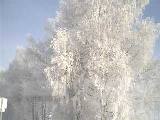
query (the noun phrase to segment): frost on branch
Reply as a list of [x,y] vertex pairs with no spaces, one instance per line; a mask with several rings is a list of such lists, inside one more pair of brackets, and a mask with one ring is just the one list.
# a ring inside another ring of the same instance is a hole
[[138,77],[135,83],[134,91],[132,92],[135,94],[133,94],[135,98],[133,102],[133,106],[135,110],[134,114],[133,115],[134,120],[158,120],[160,116],[159,117],[160,109],[160,89],[160,61],[156,60],[158,61],[151,61],[143,71],[141,74],[142,75]]

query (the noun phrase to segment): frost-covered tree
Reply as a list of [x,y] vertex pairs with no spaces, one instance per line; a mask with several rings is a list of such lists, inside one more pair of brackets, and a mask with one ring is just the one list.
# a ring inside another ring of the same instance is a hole
[[142,19],[143,11],[144,7],[150,2],[147,0],[143,0],[139,1],[135,0],[62,0],[60,3],[60,9],[55,20],[53,25],[55,30],[52,35],[51,47],[54,49],[54,53],[51,66],[47,67],[45,70],[53,90],[52,94],[56,104],[53,105],[53,115],[55,120],[132,120],[130,119],[136,120],[135,115],[136,108],[134,108],[135,103],[134,99],[136,99],[133,94],[135,82],[140,74],[151,59],[155,40],[156,40],[159,26],[154,23],[150,18]]
[[133,116],[135,120],[156,120],[160,119],[160,86],[159,88],[160,82],[160,62],[159,60],[153,61],[151,61],[141,73],[141,74],[138,78],[135,83],[134,93],[134,97],[137,99],[133,99],[134,101],[134,109],[136,110],[134,116]]

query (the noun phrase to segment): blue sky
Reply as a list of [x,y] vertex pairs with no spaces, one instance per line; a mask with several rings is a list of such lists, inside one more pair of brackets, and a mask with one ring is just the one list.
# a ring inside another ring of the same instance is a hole
[[[150,0],[150,4],[147,6],[146,7],[145,12],[144,10],[144,15],[149,17],[154,18],[154,19],[156,23],[160,23],[160,0]],[[155,51],[154,56],[156,59],[160,59],[160,39],[158,39],[155,46]]]
[[[44,28],[48,17],[54,17],[57,9],[58,7],[58,0],[0,0],[0,69],[6,69],[11,61],[13,60],[17,46],[25,46],[26,44],[26,38],[28,33],[31,33],[34,37],[35,39],[40,40],[42,39],[45,33]],[[160,22],[160,0],[151,0],[151,4],[147,6],[145,12],[145,16],[149,16],[154,18],[156,22]],[[160,58],[160,40],[156,42],[155,52],[155,56],[156,58]]]
[[27,34],[31,33],[34,37],[35,39],[40,40],[44,35],[45,33],[44,28],[45,24],[46,26],[47,18],[56,16],[55,15],[56,11],[58,7],[58,0],[0,0],[0,69],[7,68],[9,63],[14,57],[17,46],[25,46],[26,44],[26,40]]

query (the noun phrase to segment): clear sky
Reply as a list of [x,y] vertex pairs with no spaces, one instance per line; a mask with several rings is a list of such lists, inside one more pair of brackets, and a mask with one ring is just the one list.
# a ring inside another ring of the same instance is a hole
[[34,38],[39,40],[43,37],[45,33],[44,28],[47,22],[47,18],[52,17],[54,17],[57,9],[58,9],[58,0],[0,0],[0,69],[3,69],[8,67],[9,63],[14,57],[17,46],[25,46],[26,44],[26,40],[27,34],[31,33],[34,37]]
[[[15,53],[17,46],[25,46],[26,44],[26,37],[28,33],[31,33],[34,37],[35,39],[39,40],[43,37],[45,33],[44,29],[45,23],[46,25],[47,18],[56,16],[55,15],[55,13],[58,7],[58,0],[0,0],[0,69],[6,69],[8,66],[10,61],[12,61],[15,55]],[[147,6],[145,12],[145,16],[149,16],[154,18],[156,22],[160,22],[160,0],[151,0],[151,4]],[[155,52],[155,56],[156,58],[160,58],[160,39],[156,44]]]
[[[160,0],[150,0],[151,2],[150,3],[146,8],[144,12],[144,15],[149,17],[154,18],[154,19],[156,23],[160,23]],[[155,46],[155,52],[154,56],[156,59],[160,59],[160,39],[158,39]]]

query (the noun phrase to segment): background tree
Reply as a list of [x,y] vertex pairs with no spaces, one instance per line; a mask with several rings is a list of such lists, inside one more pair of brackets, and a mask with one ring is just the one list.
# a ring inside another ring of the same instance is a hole
[[[28,38],[28,43],[29,43],[28,47],[24,48],[18,48],[16,52],[16,55],[14,59],[10,65],[8,70],[5,71],[3,77],[2,77],[4,81],[5,85],[2,85],[4,89],[3,90],[3,94],[7,92],[6,96],[8,99],[10,104],[14,110],[14,116],[12,116],[12,120],[31,120],[31,119],[35,120],[39,119],[40,120],[46,120],[45,115],[47,118],[47,113],[48,111],[48,116],[51,110],[50,106],[51,102],[51,95],[50,85],[49,85],[44,73],[44,68],[50,64],[50,55],[52,52],[50,48],[48,46],[49,41],[36,43],[30,35]],[[8,115],[12,115],[12,113],[8,113]]]

